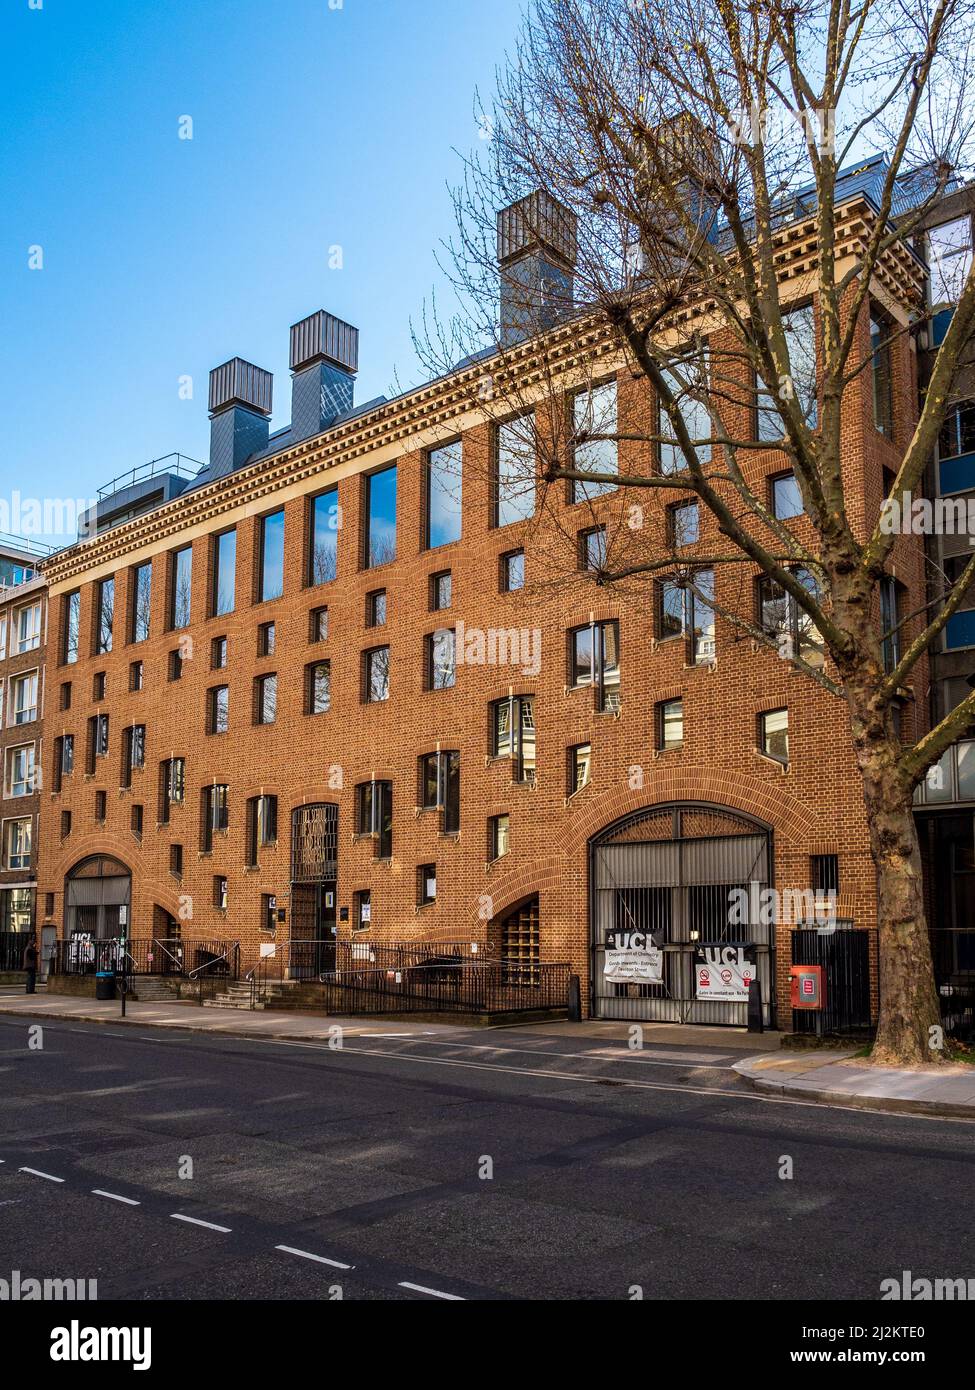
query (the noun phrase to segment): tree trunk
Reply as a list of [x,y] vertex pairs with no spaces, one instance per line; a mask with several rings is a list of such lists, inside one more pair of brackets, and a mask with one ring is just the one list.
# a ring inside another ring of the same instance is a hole
[[869,766],[873,760],[868,754],[860,764],[864,774],[864,792],[878,885],[879,1017],[876,1042],[870,1059],[877,1065],[908,1066],[936,1063],[944,1060],[941,1025],[923,897],[920,851],[911,798],[890,767]]

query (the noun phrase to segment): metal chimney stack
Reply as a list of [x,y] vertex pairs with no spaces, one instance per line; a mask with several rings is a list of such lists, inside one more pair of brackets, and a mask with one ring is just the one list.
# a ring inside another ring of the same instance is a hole
[[252,455],[267,447],[269,436],[269,419],[272,407],[272,374],[240,358],[234,358],[211,371],[209,381],[209,408],[211,424],[210,463],[210,477],[220,477],[237,469]]
[[358,329],[320,309],[292,326],[290,332],[290,364],[293,376],[292,397],[291,440],[295,442],[313,437],[329,427],[335,419],[353,409],[354,380],[358,367]]

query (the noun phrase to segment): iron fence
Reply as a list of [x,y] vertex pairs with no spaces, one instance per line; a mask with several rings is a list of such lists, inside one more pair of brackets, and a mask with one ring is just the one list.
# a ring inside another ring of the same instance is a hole
[[831,923],[796,927],[791,933],[792,963],[798,965],[817,965],[823,968],[825,1008],[813,1010],[792,1009],[793,1031],[802,1034],[828,1035],[865,1033],[872,1027],[870,991],[871,958],[876,961],[877,934],[875,929],[856,927],[851,921],[844,920]]
[[8,932],[0,933],[0,971],[21,971],[23,967],[23,955],[29,941],[35,940],[33,932]]
[[239,978],[240,947],[238,942],[153,938],[122,941],[118,939],[97,939],[81,934],[55,942],[50,973],[57,975],[87,975],[110,971],[135,976],[162,975],[188,979],[209,978],[225,980]]
[[935,979],[939,1000],[943,1027],[948,1035],[963,1040],[971,1039],[975,1031],[975,928],[931,928],[930,937]]
[[376,969],[402,970],[426,963],[456,964],[460,960],[499,964],[487,959],[487,948],[483,943],[459,942],[418,942],[409,945],[315,939],[292,939],[277,944],[274,956],[265,958],[261,968],[268,979],[287,979],[305,982],[324,982],[333,978],[336,972]]

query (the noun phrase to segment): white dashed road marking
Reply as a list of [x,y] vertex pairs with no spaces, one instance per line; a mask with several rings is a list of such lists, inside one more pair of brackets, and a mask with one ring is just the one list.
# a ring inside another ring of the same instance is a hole
[[28,1167],[21,1167],[19,1171],[40,1177],[53,1182],[59,1183],[63,1183],[65,1179]]
[[405,1281],[401,1281],[398,1286],[434,1297],[451,1301],[467,1301],[461,1296],[452,1294],[422,1286]]
[[354,1266],[286,1245],[277,1245],[273,1248],[279,1251],[344,1270],[351,1270]]
[[170,1218],[195,1225],[221,1233],[230,1233],[232,1229],[226,1227],[181,1214],[176,1213],[172,1213]]
[[134,1206],[140,1205],[139,1201],[114,1193],[99,1189],[92,1189],[93,1195],[97,1195],[126,1204]]

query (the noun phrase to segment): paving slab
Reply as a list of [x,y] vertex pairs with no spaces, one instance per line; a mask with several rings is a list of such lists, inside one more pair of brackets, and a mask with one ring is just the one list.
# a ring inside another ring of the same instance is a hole
[[832,1051],[827,1055],[784,1061],[780,1054],[769,1054],[741,1059],[732,1068],[756,1089],[784,1096],[791,1094],[865,1108],[904,1113],[914,1113],[975,1121],[975,1069],[964,1064],[948,1064],[940,1068],[901,1069],[874,1067],[850,1061],[854,1054]]

